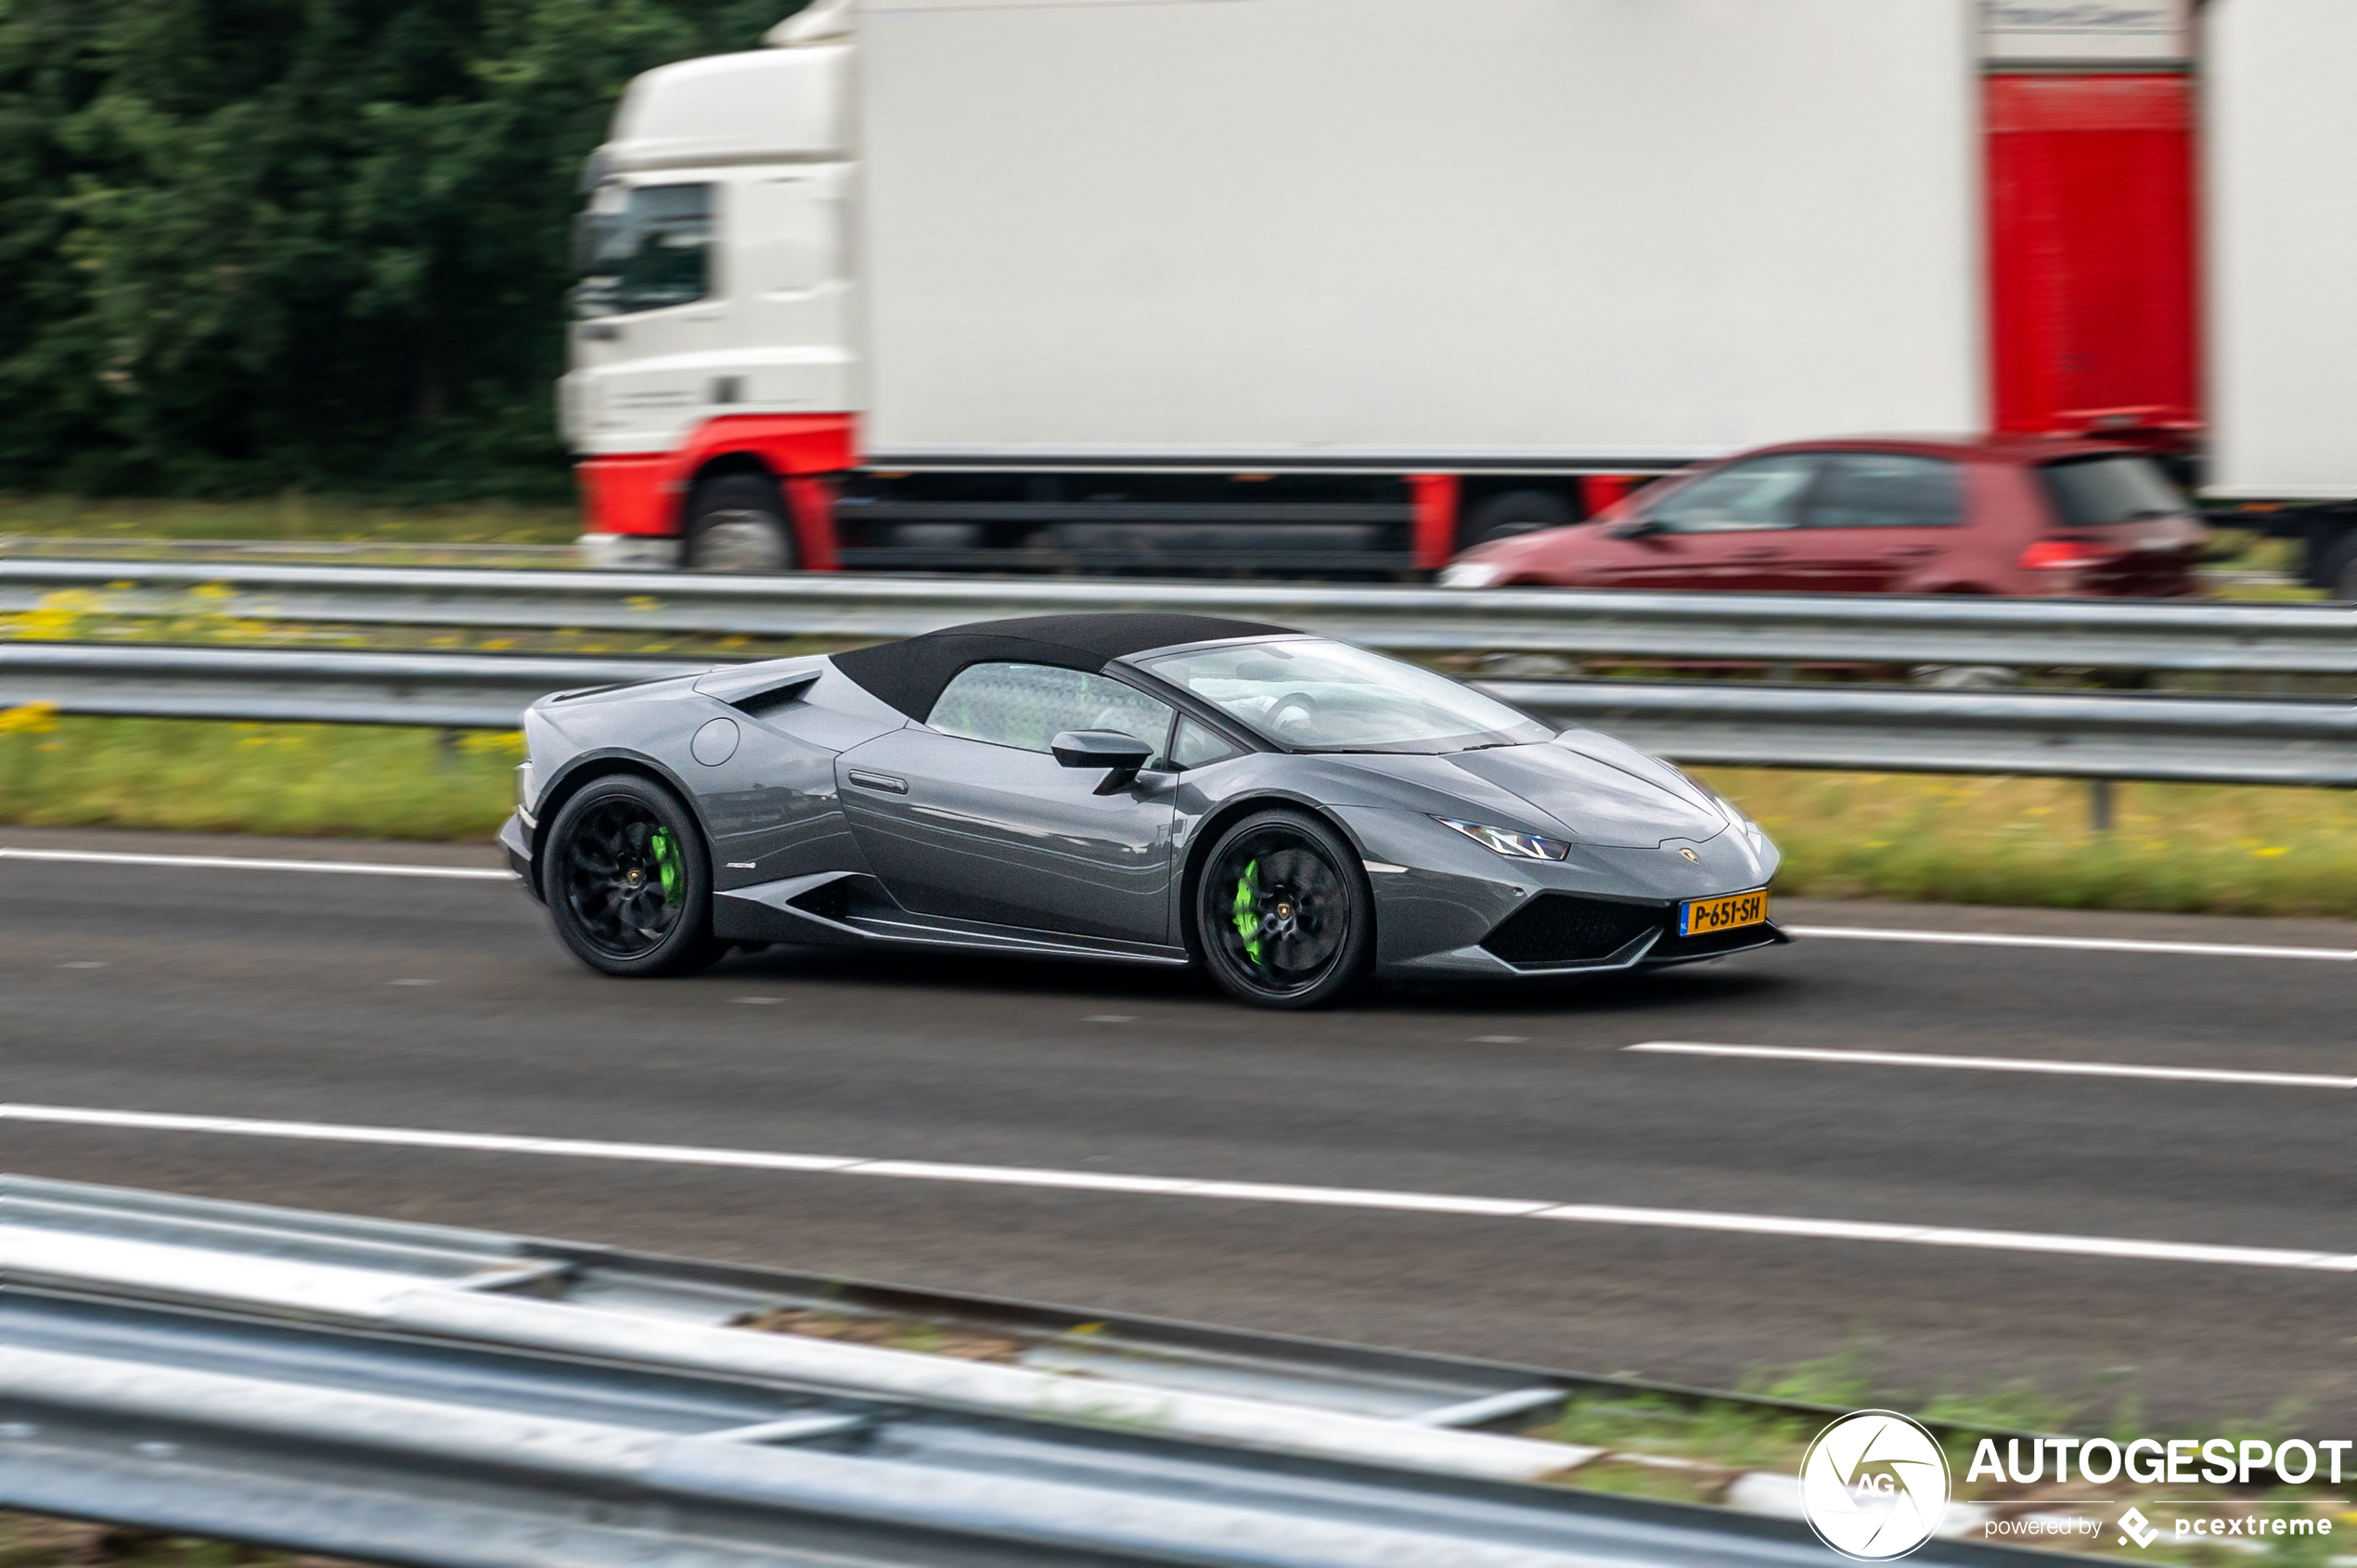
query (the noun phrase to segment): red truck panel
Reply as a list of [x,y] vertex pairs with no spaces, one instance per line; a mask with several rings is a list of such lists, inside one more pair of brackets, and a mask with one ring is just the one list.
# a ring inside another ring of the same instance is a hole
[[2185,429],[2199,423],[2193,83],[2183,75],[1997,75],[1985,82],[1994,429],[2008,432]]

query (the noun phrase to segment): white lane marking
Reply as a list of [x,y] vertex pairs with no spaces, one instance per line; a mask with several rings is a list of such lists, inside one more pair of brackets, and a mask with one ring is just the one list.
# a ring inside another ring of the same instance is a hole
[[248,870],[279,870],[303,872],[513,881],[517,880],[510,870],[414,865],[43,850],[0,847],[0,858],[53,863],[80,863]]
[[1626,1052],[1636,1053],[1963,1070],[2211,1083],[2250,1086],[2343,1089],[2357,1088],[2357,1077],[2290,1073],[2125,1064],[2072,1060],[1662,1041],[1650,1041],[1624,1047]]
[[1110,1013],[1087,1015],[1083,1021],[1096,1023],[1123,1024],[1137,1022],[1137,1016]]
[[389,986],[414,987],[429,986],[438,983],[432,979],[419,978],[403,978],[390,981],[386,983]]
[[107,961],[70,961],[62,963],[57,967],[71,970],[95,970],[108,967]]
[[1889,942],[2193,956],[2237,957],[2357,962],[2357,950],[2152,941],[1830,926],[1789,926],[1784,929],[1797,936]]
[[[1889,942],[2177,955],[2260,958],[2357,962],[2357,950],[2084,938],[1897,929],[1796,925],[1784,928],[1792,934],[1808,937]],[[252,869],[464,880],[515,880],[514,872],[501,869],[369,863],[24,849],[0,846],[0,859],[64,863],[110,864],[225,869]],[[1408,868],[1368,863],[1371,871],[1404,871]]]
[[2357,1272],[2357,1254],[2119,1238],[1833,1220],[1793,1216],[1586,1204],[1315,1186],[1176,1178],[1101,1173],[573,1139],[21,1104],[0,1104],[0,1121],[873,1176],[990,1186],[1006,1186],[1583,1223],[2247,1266]]

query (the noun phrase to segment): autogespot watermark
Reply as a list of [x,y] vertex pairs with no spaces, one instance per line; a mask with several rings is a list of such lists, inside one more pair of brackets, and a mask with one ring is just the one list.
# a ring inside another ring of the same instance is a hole
[[[1799,1477],[1804,1515],[1820,1538],[1836,1553],[1861,1562],[1883,1562],[1911,1554],[1938,1534],[1948,1513],[1953,1489],[1946,1456],[1928,1431],[1895,1411],[1864,1410],[1843,1417],[1821,1431],[1803,1458]],[[2339,1484],[2351,1441],[2226,1439],[2204,1440],[2023,1438],[1981,1439],[1964,1480],[2017,1485],[2129,1483],[2149,1485],[2303,1485],[2322,1480]],[[2087,1500],[2056,1501],[2048,1510],[1982,1520],[1976,1533],[1986,1538],[2056,1544],[2090,1540],[2110,1529],[2119,1546],[2150,1547],[2166,1536],[2180,1543],[2230,1536],[2249,1539],[2330,1536],[2335,1520],[2307,1511],[2309,1503],[2256,1505],[2301,1510],[2276,1515],[2231,1510],[2186,1498],[2187,1510],[2157,1523],[2136,1506],[2127,1506],[2115,1522],[2082,1511],[2104,1505]]]

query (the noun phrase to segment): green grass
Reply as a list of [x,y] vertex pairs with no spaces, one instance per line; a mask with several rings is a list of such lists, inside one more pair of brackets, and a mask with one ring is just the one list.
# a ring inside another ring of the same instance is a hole
[[[2357,919],[2357,792],[2163,785],[2117,785],[2117,827],[2107,835],[2090,830],[2087,785],[2034,779],[1796,773],[1712,769],[1709,781],[1757,816],[1786,851],[1778,891],[1798,896]],[[60,717],[38,706],[0,712],[0,821],[40,825],[447,841],[487,841],[509,809],[518,736],[378,727]]]
[[1703,776],[1760,821],[1786,854],[1776,886],[1786,895],[2275,916],[2357,917],[2357,791],[2151,784],[2116,784],[2114,829],[2100,834],[2090,828],[2090,785],[2078,781],[1707,769]]
[[290,493],[270,499],[217,502],[82,498],[70,496],[0,496],[0,536],[344,542],[364,541],[405,544],[569,545],[582,533],[581,514],[571,507],[527,507],[493,503],[422,508],[374,507]]
[[443,841],[481,841],[492,836],[512,804],[512,767],[522,757],[521,736],[499,732],[439,732],[426,729],[58,717],[36,707],[0,712],[0,820],[22,824]]

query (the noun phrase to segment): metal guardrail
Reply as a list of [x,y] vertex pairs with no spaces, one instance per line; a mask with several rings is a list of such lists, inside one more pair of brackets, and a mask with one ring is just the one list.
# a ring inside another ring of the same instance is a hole
[[[1556,725],[1595,726],[1684,764],[1877,771],[1994,774],[2187,782],[2357,787],[2357,704],[2338,701],[1655,682],[1499,682],[1481,688]],[[0,643],[0,708],[45,701],[69,713],[511,728],[529,702],[554,690],[660,678],[712,668],[710,662],[475,655],[309,652],[119,645]]]
[[[1552,1452],[1573,1466],[1597,1451],[1442,1429],[1346,1407],[1480,1385],[1496,1369],[1446,1360],[1203,1330],[1174,1358],[1140,1344],[1105,1349],[1094,1376],[1063,1376],[1076,1396],[1060,1411],[977,1412],[948,1357],[809,1341],[794,1372],[775,1358],[788,1337],[704,1325],[807,1299],[801,1279],[462,1231],[1,1177],[0,1505],[442,1568],[508,1568],[515,1562],[633,1563],[1097,1568],[1152,1563],[1229,1568],[1602,1568],[1603,1564],[1795,1568],[1835,1562],[1797,1521],[1487,1480],[1446,1464],[1448,1446]],[[1146,1360],[1163,1372],[1166,1409],[1236,1399],[1241,1382],[1296,1431],[1341,1433],[1322,1455],[1286,1454],[1285,1442],[1189,1432],[1185,1419],[1125,1419],[1123,1376]],[[1989,1568],[2034,1561],[2013,1551],[1943,1539],[1918,1561]],[[420,1295],[477,1305],[475,1318],[422,1329],[397,1309]],[[1428,1448],[1350,1454],[1349,1438],[1388,1430]],[[873,1370],[879,1363],[933,1365],[938,1392]],[[551,1322],[605,1347],[548,1352]],[[1324,1397],[1323,1408],[1272,1402],[1275,1391]],[[1986,1516],[1965,1505],[1951,1529]]]
[[1591,659],[1731,661],[1784,663],[1939,664],[2323,675],[2357,675],[2357,606],[2156,601],[1448,589],[803,574],[762,578],[651,573],[55,560],[0,559],[0,612],[59,609],[111,615],[218,615],[250,622],[520,628],[651,635],[691,633],[876,640],[988,618],[1089,610],[1184,611],[1286,623],[1394,652],[1520,650]]

